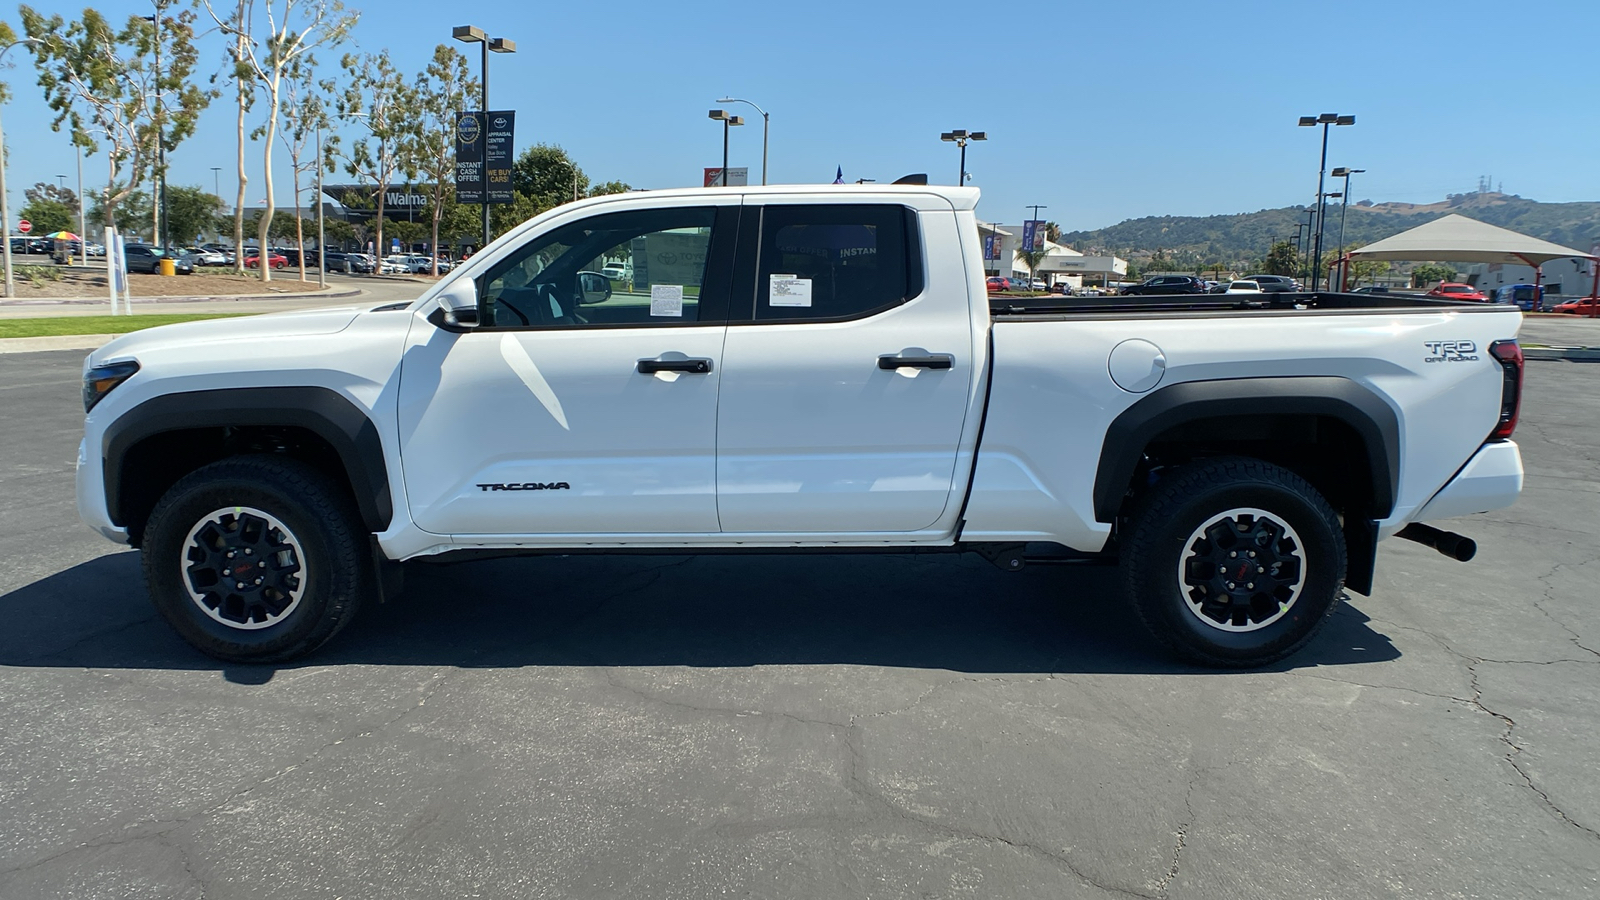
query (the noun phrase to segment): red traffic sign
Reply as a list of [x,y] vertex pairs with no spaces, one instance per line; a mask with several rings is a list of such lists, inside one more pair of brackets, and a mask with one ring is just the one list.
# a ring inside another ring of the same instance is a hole
[[28,234],[32,229],[32,223],[28,220],[24,219],[19,221],[18,228],[19,232],[23,234]]

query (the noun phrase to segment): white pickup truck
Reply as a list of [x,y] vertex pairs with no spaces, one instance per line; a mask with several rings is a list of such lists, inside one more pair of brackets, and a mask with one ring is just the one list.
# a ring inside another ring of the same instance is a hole
[[[1053,297],[990,308],[972,189],[876,185],[672,190],[595,198],[558,207],[509,232],[413,302],[172,325],[121,337],[87,358],[77,488],[81,517],[106,537],[141,548],[150,596],[164,617],[200,650],[227,660],[283,660],[315,650],[366,605],[399,589],[400,562],[511,554],[969,550],[1012,570],[1036,560],[1121,561],[1128,597],[1157,638],[1186,659],[1217,666],[1255,666],[1286,656],[1309,641],[1346,589],[1370,592],[1377,541],[1399,533],[1468,559],[1471,541],[1419,523],[1507,506],[1519,496],[1523,468],[1514,442],[1523,375],[1515,307],[1384,295],[1294,294],[1103,298]],[[601,270],[625,258],[633,278],[613,284]]]

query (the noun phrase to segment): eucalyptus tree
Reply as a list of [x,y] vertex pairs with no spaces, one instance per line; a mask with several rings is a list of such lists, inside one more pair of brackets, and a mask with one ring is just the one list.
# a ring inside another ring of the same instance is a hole
[[[120,28],[96,9],[85,9],[77,20],[67,21],[59,14],[45,15],[24,4],[18,10],[40,73],[38,81],[55,116],[52,127],[59,132],[66,125],[73,144],[90,155],[105,147],[109,178],[97,202],[111,236],[115,238],[118,204],[126,200],[155,166],[162,150],[171,150],[194,131],[195,123],[212,96],[189,81],[198,58],[193,39],[193,13],[170,14],[168,0],[156,4],[164,27],[132,14]],[[159,47],[162,60],[158,71],[154,57]]]
[[[200,0],[220,30],[236,39],[240,67],[247,69],[261,91],[266,104],[262,135],[263,173],[266,207],[257,230],[261,247],[266,247],[275,208],[272,162],[282,108],[285,83],[294,67],[307,64],[313,49],[341,44],[359,19],[359,13],[346,11],[341,0],[261,0],[262,21],[254,22],[255,0],[243,0],[241,15],[218,16],[214,0]],[[252,42],[238,40],[247,21],[257,38]],[[270,281],[270,266],[260,265],[261,281]]]
[[400,136],[401,156],[413,160],[420,178],[426,183],[431,217],[432,274],[437,275],[439,236],[447,199],[453,195],[456,121],[478,91],[478,83],[471,75],[468,60],[454,48],[444,44],[438,44],[427,67],[416,77],[412,90],[415,103],[409,126]]
[[[307,56],[290,69],[284,83],[283,98],[283,128],[280,135],[290,159],[297,222],[296,244],[300,251],[299,273],[301,281],[306,280],[305,239],[303,231],[302,176],[308,173],[315,173],[321,161],[318,145],[322,131],[331,124],[326,106],[319,92],[320,86],[315,79],[315,58]],[[314,180],[309,188],[318,207],[323,202]],[[323,248],[318,244],[319,259]]]
[[329,141],[330,150],[343,159],[347,173],[373,186],[372,204],[376,211],[374,248],[380,257],[383,253],[384,215],[388,189],[399,178],[414,182],[417,175],[416,159],[412,154],[409,136],[418,111],[414,88],[392,63],[388,50],[374,54],[346,54],[341,61],[346,81],[336,101],[336,114],[339,118],[356,124],[363,134],[349,142],[348,150],[339,138]]

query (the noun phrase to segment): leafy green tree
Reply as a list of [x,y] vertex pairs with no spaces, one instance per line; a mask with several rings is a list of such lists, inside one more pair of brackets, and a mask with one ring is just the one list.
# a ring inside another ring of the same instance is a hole
[[324,228],[325,234],[329,242],[342,248],[348,247],[350,243],[356,240],[356,228],[350,222],[340,219],[327,219]]
[[426,189],[431,215],[431,243],[434,268],[430,274],[437,275],[437,254],[447,195],[453,200],[454,189],[456,116],[478,92],[478,81],[471,77],[469,63],[463,55],[448,45],[440,44],[435,47],[432,59],[414,82],[413,92],[417,105],[411,118],[411,127],[402,137],[402,155],[415,161],[418,174],[429,185]]
[[1390,271],[1391,265],[1388,261],[1380,260],[1352,260],[1350,264],[1350,288],[1359,287],[1363,281],[1375,281],[1378,276],[1386,274]]
[[593,197],[613,194],[626,193],[632,189],[630,185],[624,182],[615,180],[593,185],[588,192],[588,196]]
[[25,203],[20,212],[20,217],[30,221],[36,234],[49,234],[64,230],[71,231],[76,227],[77,199],[75,192],[50,183],[40,182],[24,191]]
[[1288,276],[1295,275],[1299,265],[1299,258],[1297,250],[1290,241],[1278,241],[1273,243],[1263,263],[1264,273],[1269,274]]
[[[157,0],[156,9],[162,28],[132,14],[120,29],[96,9],[85,9],[77,20],[68,22],[59,14],[45,15],[24,4],[19,10],[39,71],[38,82],[50,107],[56,112],[52,129],[68,128],[73,144],[91,155],[105,145],[108,174],[100,205],[107,226],[116,227],[116,205],[125,201],[156,165],[158,144],[169,152],[192,133],[199,114],[211,98],[189,80],[197,60],[191,12],[171,13],[172,0]],[[162,61],[158,72],[154,63],[158,49]]]
[[106,193],[120,193],[120,188],[108,188],[107,191],[91,196],[87,217],[113,226],[130,240],[135,240],[142,225],[147,225],[151,222],[150,195],[142,190],[127,191],[110,211],[105,205],[104,198]]
[[564,149],[558,146],[540,143],[528,148],[519,154],[512,167],[512,184],[516,192],[534,201],[539,212],[572,200],[574,196],[582,197],[588,194],[589,179]]
[[395,67],[386,49],[376,54],[346,54],[340,62],[347,80],[343,92],[337,97],[336,116],[359,124],[366,134],[344,150],[337,136],[327,142],[328,152],[343,159],[347,174],[373,186],[372,205],[377,214],[373,224],[374,244],[381,254],[384,245],[385,199],[390,186],[398,180],[415,181],[417,173],[416,161],[408,152],[407,136],[417,108],[413,87]]
[[226,207],[220,197],[198,186],[169,185],[166,190],[168,211],[168,228],[175,244],[181,246],[215,235],[220,229],[225,217]]
[[[238,44],[237,62],[240,68],[247,68],[263,92],[267,105],[262,145],[266,214],[258,239],[264,244],[269,236],[266,225],[275,222],[272,161],[284,96],[284,88],[297,67],[311,66],[311,52],[319,46],[334,46],[343,42],[359,17],[359,13],[347,12],[339,0],[298,0],[263,0],[266,35],[253,42]],[[254,6],[242,8],[240,16],[218,17],[211,0],[200,0],[220,30],[226,35],[240,37],[235,31],[243,28]],[[271,279],[270,267],[262,265],[259,274],[263,283]],[[274,2],[282,3],[275,12]]]
[[1016,251],[1016,258],[1027,266],[1030,274],[1030,281],[1036,277],[1037,266],[1044,260],[1048,253],[1047,249],[1043,247],[1030,251],[1020,249]]
[[1438,263],[1425,263],[1415,267],[1412,271],[1411,277],[1413,287],[1424,287],[1441,282],[1454,281],[1457,274],[1452,267]]
[[491,233],[495,236],[502,235],[543,211],[546,207],[541,207],[535,199],[514,190],[512,203],[491,205]]

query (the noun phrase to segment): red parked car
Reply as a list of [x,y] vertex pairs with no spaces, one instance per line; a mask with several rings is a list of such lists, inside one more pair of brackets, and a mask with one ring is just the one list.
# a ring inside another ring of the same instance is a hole
[[[268,251],[267,264],[274,269],[283,269],[288,263],[288,258],[274,251]],[[244,263],[245,267],[254,268],[260,264],[260,254],[258,250],[251,249],[247,251],[247,256]]]
[[992,276],[987,278],[987,292],[999,292],[1009,290],[1011,285],[1009,279],[1002,276]]
[[1594,297],[1583,297],[1556,305],[1552,311],[1556,313],[1590,316],[1595,316],[1600,313],[1600,305]]
[[1460,283],[1453,283],[1445,282],[1428,291],[1426,296],[1455,300],[1488,302],[1488,296],[1471,285]]

